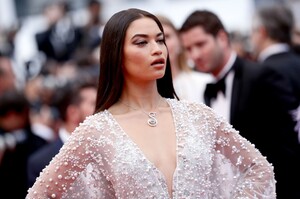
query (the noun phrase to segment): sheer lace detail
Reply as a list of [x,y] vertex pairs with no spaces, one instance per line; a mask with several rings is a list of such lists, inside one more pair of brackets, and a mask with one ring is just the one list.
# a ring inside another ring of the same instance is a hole
[[[112,115],[107,111],[103,111],[87,118],[74,132],[70,138],[61,149],[59,153],[41,173],[33,187],[29,189],[26,199],[63,198],[89,198],[93,199],[124,198],[148,198],[167,199],[169,196],[164,178],[157,168],[146,159],[139,149],[120,127]],[[275,198],[275,184],[273,168],[260,153],[222,118],[216,115],[213,110],[202,104],[192,103],[167,99],[173,114],[177,140],[177,167],[174,174],[173,183],[173,199],[187,198],[228,199],[237,198],[241,199],[252,198]]]

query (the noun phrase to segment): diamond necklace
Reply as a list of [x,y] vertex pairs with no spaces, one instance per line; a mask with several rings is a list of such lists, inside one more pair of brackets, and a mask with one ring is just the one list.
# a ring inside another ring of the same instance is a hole
[[[158,123],[157,119],[156,118],[157,113],[152,111],[151,112],[147,112],[142,108],[140,109],[133,107],[121,100],[119,100],[121,103],[130,108],[134,110],[140,110],[149,117],[147,121],[147,124],[151,127],[156,127]],[[156,107],[154,108],[157,109],[161,101],[161,98],[160,98],[158,103]]]

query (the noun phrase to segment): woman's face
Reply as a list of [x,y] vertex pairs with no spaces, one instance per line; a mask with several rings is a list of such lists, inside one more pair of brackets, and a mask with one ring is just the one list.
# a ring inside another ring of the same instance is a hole
[[163,33],[153,19],[144,17],[136,20],[131,23],[127,30],[124,43],[124,48],[123,52],[124,60],[123,64],[124,76],[126,80],[130,79],[133,81],[149,81],[158,79],[163,77],[165,73],[166,64],[167,56],[167,49],[164,43],[164,37]]

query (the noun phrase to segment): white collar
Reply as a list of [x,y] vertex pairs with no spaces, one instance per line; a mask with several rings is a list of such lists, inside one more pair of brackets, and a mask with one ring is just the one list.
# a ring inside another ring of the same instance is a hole
[[282,43],[277,43],[279,44],[274,44],[270,46],[265,49],[259,54],[258,61],[261,62],[265,61],[267,58],[274,54],[283,53],[281,52],[286,52],[290,49],[288,44]]
[[53,129],[52,129],[46,125],[44,125],[40,123],[33,123],[31,127],[31,128],[33,132],[36,136],[40,137],[48,142],[49,142],[53,141],[56,137],[54,132]]
[[232,51],[230,56],[227,62],[219,74],[216,78],[216,80],[218,80],[224,77],[231,68],[233,66],[235,59],[236,61],[237,54],[233,51]]
[[59,134],[59,138],[61,139],[63,143],[65,143],[69,137],[71,133],[66,130],[66,129],[62,127],[61,129],[60,127],[58,134]]

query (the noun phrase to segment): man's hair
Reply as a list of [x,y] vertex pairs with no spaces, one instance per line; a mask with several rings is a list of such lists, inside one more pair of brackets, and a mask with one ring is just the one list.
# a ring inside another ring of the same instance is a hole
[[222,30],[227,33],[227,32],[223,24],[217,15],[210,11],[206,10],[197,10],[193,12],[192,12],[183,23],[179,31],[182,33],[183,32],[185,32],[195,27],[199,27],[203,28],[205,32],[214,36],[215,38],[221,29]]
[[259,28],[257,27],[262,26],[265,28],[267,33],[269,37],[275,41],[280,42],[286,43],[290,44],[291,42],[292,33],[294,25],[294,19],[292,11],[287,7],[282,5],[274,5],[272,6],[266,6],[259,9],[256,14],[254,20],[254,28]]

